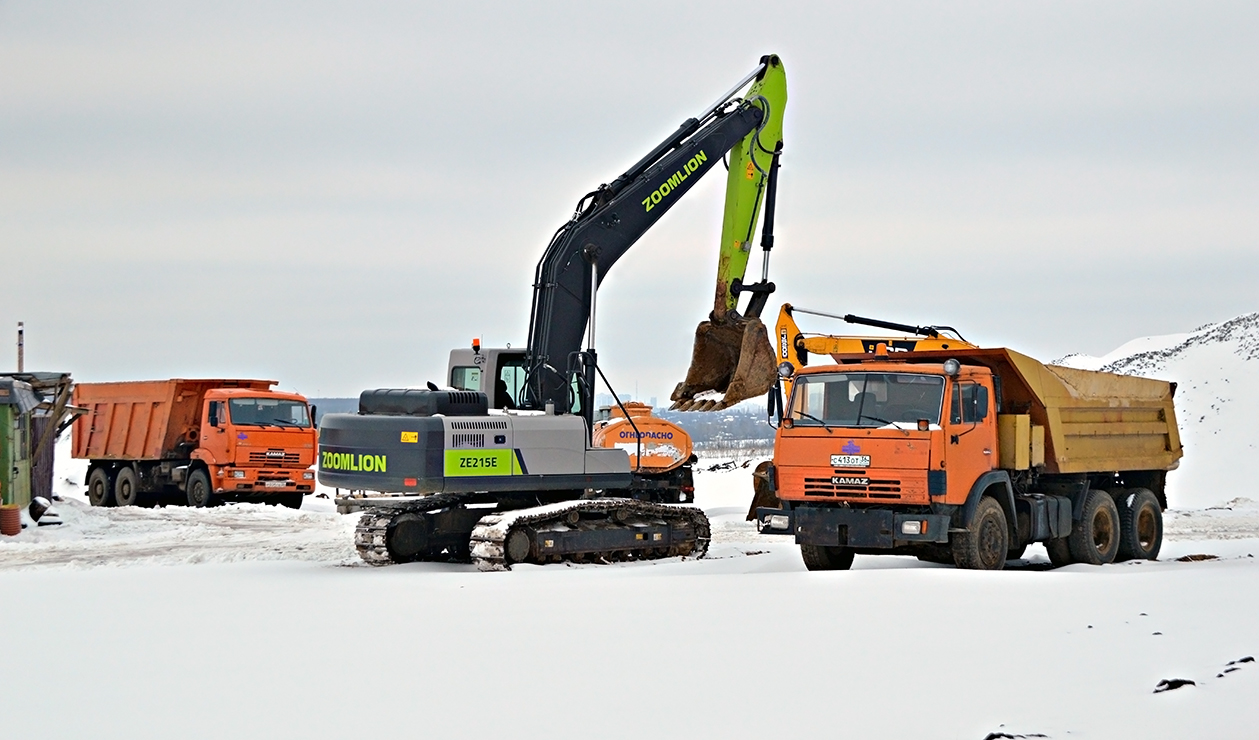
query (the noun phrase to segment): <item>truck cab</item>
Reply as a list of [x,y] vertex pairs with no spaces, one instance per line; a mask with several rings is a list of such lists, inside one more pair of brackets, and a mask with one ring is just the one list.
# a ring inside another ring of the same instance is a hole
[[313,490],[316,435],[310,410],[303,396],[279,392],[224,388],[206,391],[202,406],[199,446],[192,452],[191,459],[206,464],[215,494],[290,493],[304,494]]
[[950,378],[941,365],[868,364],[804,370],[795,381],[791,401],[778,434],[780,440],[775,465],[783,500],[859,503],[880,502],[920,506],[963,503],[977,477],[996,467],[996,431],[992,372],[983,367],[969,367]]

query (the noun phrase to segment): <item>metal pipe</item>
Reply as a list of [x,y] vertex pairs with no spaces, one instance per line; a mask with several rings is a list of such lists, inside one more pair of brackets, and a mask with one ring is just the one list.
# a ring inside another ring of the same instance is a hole
[[19,373],[24,372],[24,322],[18,322],[17,347],[17,370]]
[[588,350],[593,351],[595,347],[596,299],[598,284],[598,276],[597,259],[592,255],[589,261],[591,274],[590,297],[590,306],[588,328]]
[[746,85],[763,72],[767,67],[767,63],[764,62],[759,65],[750,73],[702,113],[697,119],[703,121],[721,107]]
[[792,306],[792,313],[797,312],[836,319],[854,324],[905,332],[934,338],[939,336],[939,331],[930,327],[916,326],[860,317],[850,314],[840,315],[806,309]]

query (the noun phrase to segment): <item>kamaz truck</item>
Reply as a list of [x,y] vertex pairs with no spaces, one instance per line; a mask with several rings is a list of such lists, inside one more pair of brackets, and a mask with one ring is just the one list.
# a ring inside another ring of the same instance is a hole
[[[1054,564],[1082,563],[1103,564],[1126,559],[1155,559],[1161,546],[1166,477],[1182,456],[1173,402],[1175,383],[1044,364],[1007,348],[983,349],[959,341],[947,349],[893,351],[891,338],[862,351],[860,342],[835,345],[859,349],[831,353],[832,364],[800,367],[789,357],[779,367],[791,389],[776,412],[779,422],[772,461],[757,473],[758,500],[776,498],[780,505],[754,508],[760,533],[793,537],[809,570],[848,569],[857,555],[898,554],[975,569],[1000,569],[1033,542],[1044,543]],[[803,347],[789,336],[787,346]]]
[[95,506],[121,506],[179,500],[200,508],[228,500],[249,500],[300,508],[304,496],[314,491],[316,439],[312,410],[303,396],[271,390],[277,381],[233,379],[175,379],[155,381],[76,384],[72,403],[86,411],[73,424],[73,458],[90,460],[86,478],[89,502]]

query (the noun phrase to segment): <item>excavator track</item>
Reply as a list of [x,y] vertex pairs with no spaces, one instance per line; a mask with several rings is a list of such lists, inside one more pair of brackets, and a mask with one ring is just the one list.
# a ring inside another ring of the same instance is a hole
[[657,504],[624,498],[604,498],[570,501],[491,514],[480,519],[471,536],[472,561],[483,571],[509,570],[512,563],[605,562],[620,560],[656,559],[684,555],[704,557],[710,542],[710,524],[703,511],[695,507]]
[[399,559],[389,549],[390,528],[401,517],[407,515],[423,515],[459,506],[473,498],[470,494],[462,493],[434,494],[418,499],[372,501],[365,499],[356,500],[356,505],[362,506],[363,510],[355,530],[355,546],[363,561],[374,566],[381,566],[416,560],[431,559],[441,553],[433,552],[416,553],[416,556]]

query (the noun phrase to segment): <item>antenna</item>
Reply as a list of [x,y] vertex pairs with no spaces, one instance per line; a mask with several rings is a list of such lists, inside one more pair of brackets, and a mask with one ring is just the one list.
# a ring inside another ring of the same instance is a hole
[[24,322],[18,322],[17,339],[17,371],[20,373],[24,372]]

